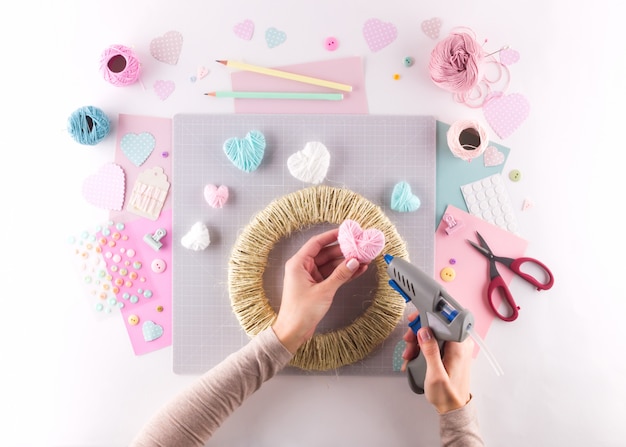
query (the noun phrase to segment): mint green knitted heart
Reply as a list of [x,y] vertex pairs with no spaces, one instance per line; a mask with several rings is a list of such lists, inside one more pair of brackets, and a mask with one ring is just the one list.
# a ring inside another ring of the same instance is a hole
[[230,161],[239,169],[246,172],[252,172],[258,168],[263,158],[266,145],[265,136],[259,131],[254,130],[249,132],[243,139],[234,137],[227,140],[223,146],[223,150]]
[[391,207],[394,211],[403,212],[407,212],[416,211],[420,207],[421,203],[420,199],[412,193],[410,185],[406,182],[403,181],[396,184],[393,190],[391,200]]

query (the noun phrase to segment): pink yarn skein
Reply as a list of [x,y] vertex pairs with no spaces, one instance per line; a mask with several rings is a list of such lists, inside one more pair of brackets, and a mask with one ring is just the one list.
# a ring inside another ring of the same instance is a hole
[[100,68],[105,80],[116,86],[127,86],[133,84],[139,79],[141,68],[140,62],[133,51],[128,47],[121,45],[112,45],[103,52],[101,57]]
[[484,57],[482,47],[478,44],[473,36],[465,32],[458,31],[452,33],[446,38],[438,43],[431,53],[429,68],[431,78],[436,85],[448,91],[458,94],[466,93],[473,89],[481,80],[481,67]]

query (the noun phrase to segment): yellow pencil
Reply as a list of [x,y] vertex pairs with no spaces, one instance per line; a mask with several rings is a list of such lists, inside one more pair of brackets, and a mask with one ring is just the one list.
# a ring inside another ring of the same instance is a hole
[[307,76],[282,71],[274,69],[257,66],[240,62],[227,60],[217,60],[216,62],[220,63],[228,67],[254,72],[271,76],[278,77],[295,81],[329,88],[348,92],[352,91],[352,86],[331,81],[324,80]]

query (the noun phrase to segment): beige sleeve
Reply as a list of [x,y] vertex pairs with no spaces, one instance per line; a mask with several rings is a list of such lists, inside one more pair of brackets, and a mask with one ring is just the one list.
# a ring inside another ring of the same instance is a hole
[[204,446],[223,421],[266,381],[286,366],[293,356],[280,342],[272,329],[268,328],[256,336],[245,346],[207,372],[195,383],[167,404],[151,418],[132,442],[130,446]]
[[475,408],[471,400],[465,406],[459,409],[446,413],[440,415],[440,433],[442,446],[447,447],[483,447],[484,443],[480,433],[476,408]]

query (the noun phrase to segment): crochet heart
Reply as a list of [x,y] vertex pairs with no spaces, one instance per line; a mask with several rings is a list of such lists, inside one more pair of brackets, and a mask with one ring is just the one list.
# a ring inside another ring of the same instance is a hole
[[391,207],[394,211],[403,212],[409,212],[416,211],[420,207],[421,203],[420,199],[412,193],[410,185],[406,182],[399,182],[393,188],[391,200]]
[[108,163],[100,168],[97,173],[86,178],[83,183],[82,192],[85,199],[90,203],[102,209],[120,211],[123,205],[125,192],[125,175],[123,170],[119,165],[112,163]]
[[265,39],[267,44],[269,48],[273,48],[280,45],[285,42],[287,37],[286,33],[275,28],[271,27],[272,28],[267,29],[265,35]]
[[227,201],[229,196],[229,192],[228,187],[222,185],[218,186],[211,184],[207,184],[204,189],[204,195],[205,199],[210,206],[214,208],[222,208]]
[[496,147],[492,146],[488,146],[485,150],[484,155],[483,153],[484,166],[487,167],[497,166],[503,163],[505,158],[504,154],[497,149]]
[[253,36],[254,32],[254,21],[247,19],[242,22],[235,24],[233,28],[233,31],[236,36],[244,40],[251,40]]
[[172,81],[158,80],[154,83],[153,87],[156,94],[161,100],[165,100],[172,94],[175,89],[175,83]]
[[343,254],[346,259],[355,258],[361,263],[366,264],[370,262],[380,254],[384,247],[385,243],[385,238],[383,232],[377,229],[372,229],[362,230],[361,226],[355,221],[347,219],[340,225],[337,239]]
[[442,24],[441,19],[437,18],[432,18],[421,23],[421,28],[425,35],[429,37],[434,40],[439,38],[440,31]]
[[150,54],[156,59],[160,61],[174,66],[177,62],[182,48],[183,40],[182,34],[177,31],[170,31],[161,36],[152,40],[150,44]]
[[150,156],[154,149],[156,141],[154,136],[149,133],[145,132],[140,134],[129,133],[123,136],[120,142],[120,149],[131,162],[136,166],[141,166],[147,159]]
[[159,338],[163,335],[164,331],[162,326],[157,324],[152,321],[147,321],[143,323],[142,330],[145,342],[153,341]]
[[252,131],[247,133],[246,137],[242,139],[238,138],[231,138],[226,141],[223,146],[223,150],[230,161],[239,169],[246,172],[252,172],[258,168],[263,158],[266,145],[265,137],[260,131]]
[[369,49],[373,52],[379,51],[394,41],[397,36],[397,30],[396,26],[390,23],[382,22],[381,20],[373,18],[366,21],[363,27],[362,32]]
[[324,179],[328,170],[330,162],[330,154],[325,145],[320,142],[308,142],[302,150],[291,155],[287,161],[288,170],[295,178],[304,182],[316,184],[321,183]]
[[501,92],[495,92],[487,97],[483,109],[484,114],[487,121],[497,135],[503,139],[509,136],[525,121],[529,114],[530,106],[528,102],[524,96],[516,93],[505,95]]

